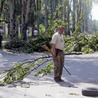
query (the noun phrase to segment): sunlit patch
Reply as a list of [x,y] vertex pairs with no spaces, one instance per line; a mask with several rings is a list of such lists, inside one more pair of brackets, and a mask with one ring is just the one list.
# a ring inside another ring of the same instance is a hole
[[94,4],[91,12],[92,14],[92,19],[94,20],[98,20],[98,10],[97,12],[98,8],[98,4]]

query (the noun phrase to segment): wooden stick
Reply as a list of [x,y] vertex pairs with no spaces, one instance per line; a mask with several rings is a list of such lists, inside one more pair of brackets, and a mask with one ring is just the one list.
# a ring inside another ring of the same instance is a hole
[[[45,45],[43,45],[42,48],[43,48],[52,54],[53,57],[53,54],[51,50]],[[67,69],[65,66],[63,66],[66,71],[67,71],[70,76],[71,74]],[[60,62],[59,58],[56,57],[55,59],[59,62]]]
[[[43,48],[52,54],[53,57],[53,54],[51,50],[45,45],[43,45],[42,48]],[[54,58],[59,62],[60,62],[59,58],[57,57]]]

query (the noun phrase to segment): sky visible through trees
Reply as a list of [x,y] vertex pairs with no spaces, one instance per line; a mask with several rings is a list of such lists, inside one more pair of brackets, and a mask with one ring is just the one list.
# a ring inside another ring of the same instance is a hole
[[92,14],[92,19],[94,20],[98,20],[98,12],[97,14],[98,7],[98,3],[93,3]]

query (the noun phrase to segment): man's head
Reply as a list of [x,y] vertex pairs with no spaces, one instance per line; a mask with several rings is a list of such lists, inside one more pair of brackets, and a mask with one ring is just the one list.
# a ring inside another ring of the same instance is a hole
[[62,26],[58,26],[58,28],[57,29],[59,34],[62,34],[64,30],[64,27]]

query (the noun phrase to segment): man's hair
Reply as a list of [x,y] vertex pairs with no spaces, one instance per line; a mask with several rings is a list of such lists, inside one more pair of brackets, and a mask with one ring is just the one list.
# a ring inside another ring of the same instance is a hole
[[58,29],[63,28],[64,30],[64,27],[62,26],[58,26],[57,30]]

